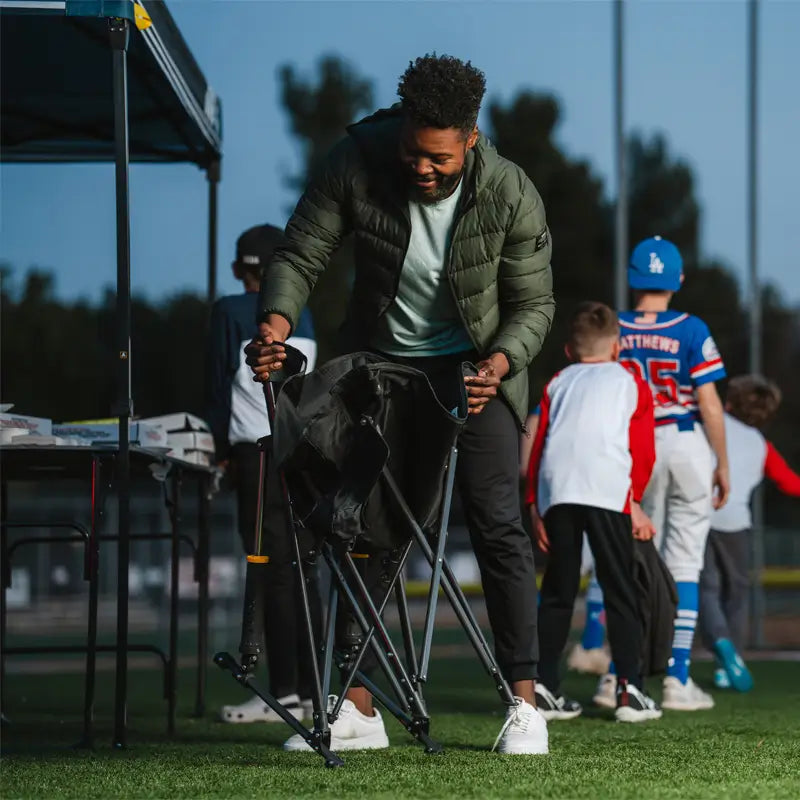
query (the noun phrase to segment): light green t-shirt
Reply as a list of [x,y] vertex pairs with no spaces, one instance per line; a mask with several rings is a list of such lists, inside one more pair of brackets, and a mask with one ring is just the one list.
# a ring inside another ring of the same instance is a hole
[[405,356],[433,356],[461,352],[473,347],[454,301],[446,272],[455,215],[463,185],[463,180],[451,196],[435,204],[409,203],[411,235],[401,274],[396,298],[379,321],[371,346],[390,355]]

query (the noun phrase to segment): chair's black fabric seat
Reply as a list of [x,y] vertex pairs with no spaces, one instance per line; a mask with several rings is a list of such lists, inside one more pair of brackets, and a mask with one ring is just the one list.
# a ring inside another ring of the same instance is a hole
[[274,456],[283,470],[291,492],[295,514],[306,526],[320,535],[346,541],[360,536],[378,547],[393,547],[410,537],[410,531],[379,475],[387,465],[419,525],[425,530],[436,524],[443,497],[445,470],[450,451],[467,417],[467,402],[463,376],[473,367],[466,363],[452,375],[452,385],[437,386],[438,397],[424,372],[390,362],[368,353],[355,353],[332,360],[310,374],[293,376],[283,383],[277,405],[273,445]]

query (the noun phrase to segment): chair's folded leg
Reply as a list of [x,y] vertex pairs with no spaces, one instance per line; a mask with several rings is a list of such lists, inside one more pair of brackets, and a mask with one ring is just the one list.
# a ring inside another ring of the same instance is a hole
[[328,614],[324,640],[320,654],[323,663],[322,694],[325,699],[330,693],[332,664],[333,664],[335,640],[336,617],[338,609],[338,593],[335,581],[331,580],[328,601]]
[[257,695],[288,725],[308,743],[310,747],[325,759],[325,766],[334,767],[344,765],[343,760],[329,749],[330,741],[330,731],[325,717],[324,729],[317,726],[315,720],[315,727],[311,730],[307,729],[270,694],[262,690],[255,681],[252,675],[243,668],[229,653],[222,652],[215,655],[214,662],[222,669],[230,672],[237,681]]
[[496,660],[463,592],[449,565],[445,562],[443,566],[442,587],[470,641],[484,667],[492,679],[502,702],[507,705],[512,705],[516,704],[511,688],[499,669]]
[[[277,471],[280,494],[293,549],[293,558],[301,600],[305,636],[311,658],[312,680],[313,728],[307,729],[272,695],[261,690],[251,674],[257,662],[260,648],[259,622],[263,605],[264,576],[258,574],[258,568],[267,562],[261,554],[262,525],[265,501],[267,450],[271,445],[271,437],[266,437],[258,442],[261,448],[259,490],[257,504],[254,556],[248,559],[248,577],[250,589],[245,605],[242,643],[243,663],[239,664],[229,653],[217,653],[213,659],[219,667],[230,672],[237,681],[252,691],[317,752],[325,759],[326,766],[333,767],[343,765],[343,760],[329,749],[331,736],[325,700],[322,695],[322,685],[305,572],[303,566],[306,557],[313,563],[314,551],[304,558],[298,538],[298,524],[295,519],[290,492],[282,470]],[[274,429],[275,399],[273,386],[269,383],[264,386],[270,429]]]
[[443,746],[431,738],[429,734],[429,718],[410,717],[385,694],[379,687],[360,671],[356,673],[363,686],[405,727],[407,731],[425,747],[425,753],[436,754],[443,752]]
[[457,456],[457,449],[454,445],[450,451],[446,470],[444,496],[440,513],[435,555],[432,565],[432,572],[428,596],[422,648],[420,658],[419,682],[426,682],[429,665],[436,611],[447,537],[450,510],[451,506]]
[[[293,533],[291,537],[295,564],[300,592],[307,647],[307,652],[311,654],[312,680],[312,698],[314,729],[327,734],[328,725],[327,710],[327,699],[322,696],[322,684],[311,613],[308,592],[303,566],[303,557],[298,539],[298,526],[295,517],[291,495],[283,470],[277,469],[278,480],[284,513],[288,530]],[[275,389],[272,383],[268,382],[263,386],[271,432],[274,429],[275,413]]]
[[[385,580],[385,591],[377,610],[379,615],[382,615],[394,588],[402,577],[402,572],[414,541],[410,539],[397,556],[394,550],[394,557],[388,559],[391,569]],[[341,690],[341,696],[350,688],[368,648],[371,644],[377,627],[373,623],[351,656],[347,668],[348,673]],[[342,701],[338,701],[335,708],[335,713],[337,715]],[[411,683],[415,681],[415,675],[411,675]],[[347,555],[351,562],[353,557]]]
[[[484,667],[492,679],[503,703],[507,705],[514,705],[515,701],[509,685],[500,671],[497,663],[466,599],[446,560],[441,558],[441,586],[457,617]],[[432,548],[426,536],[415,519],[388,468],[384,468],[382,475],[397,504],[407,519],[415,539],[432,569],[437,565],[437,554]]]
[[406,657],[406,666],[417,691],[421,693],[419,682],[419,668],[410,616],[406,594],[405,579],[401,571],[395,586],[395,593],[396,601]]
[[[330,567],[333,578],[347,602],[364,636],[354,659],[342,658],[339,665],[347,674],[346,687],[350,686],[354,677],[358,677],[360,682],[425,748],[428,753],[442,752],[441,746],[429,737],[430,720],[421,695],[415,688],[405,668],[381,618],[381,613],[386,604],[406,559],[411,542],[400,558],[380,606],[376,606],[350,555],[346,553],[344,558],[347,570],[370,617],[369,621],[361,608],[358,600],[330,546],[323,544],[323,554]],[[380,666],[402,706],[398,706],[361,671],[357,670],[367,646],[371,646]],[[331,721],[335,720],[343,701],[342,696],[330,712]]]
[[[364,636],[355,657],[341,664],[347,672],[355,672],[353,664],[359,664],[367,646],[371,646],[381,668],[384,672],[404,710],[411,711],[413,702],[416,698],[409,678],[405,673],[401,674],[392,666],[396,663],[402,668],[396,653],[389,639],[390,648],[387,652],[373,636],[367,638],[372,627],[374,633],[375,625],[371,626],[364,614],[355,593],[349,584],[332,550],[329,545],[323,545],[323,554],[338,588],[344,596]],[[356,585],[360,596],[366,602],[372,602],[362,580],[353,566],[357,579]],[[339,712],[343,700],[341,696],[330,714],[335,719]],[[345,688],[352,684],[351,680],[345,682]]]

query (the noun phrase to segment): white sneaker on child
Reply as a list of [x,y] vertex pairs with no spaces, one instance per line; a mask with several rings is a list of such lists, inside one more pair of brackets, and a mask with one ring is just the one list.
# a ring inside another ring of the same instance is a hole
[[549,752],[547,723],[544,718],[536,708],[519,697],[515,697],[515,705],[508,708],[505,722],[495,742],[493,749],[500,753],[517,755],[530,754],[545,754]]
[[592,698],[594,705],[604,708],[611,709],[615,709],[617,705],[617,675],[608,672],[599,679],[595,693]]
[[620,722],[635,723],[651,720],[656,720],[662,718],[662,712],[657,703],[642,690],[626,681],[621,681],[618,686],[617,693],[617,705],[615,713],[616,720]]
[[597,648],[584,649],[580,643],[576,643],[568,655],[566,664],[568,669],[582,673],[595,674],[601,676],[607,673],[610,665],[610,656],[603,647]]
[[[238,705],[226,705],[221,708],[220,717],[223,722],[235,724],[261,722],[272,723],[283,722],[282,718],[268,706],[264,702],[259,696],[255,695],[248,700]],[[299,720],[304,719],[304,710],[297,694],[293,694],[280,698],[276,698],[289,712],[292,716]]]
[[[350,700],[344,699],[337,721],[330,725],[331,736],[330,750],[337,753],[344,750],[384,749],[390,746],[380,712],[375,708],[372,718],[362,714]],[[289,751],[304,751],[311,748],[302,736],[295,734],[284,743],[283,749]],[[335,704],[337,697],[331,694],[328,703],[329,709]]]
[[703,691],[690,677],[684,685],[677,677],[669,676],[663,680],[663,696],[661,706],[665,709],[681,711],[709,710],[714,707],[713,697],[708,693]]

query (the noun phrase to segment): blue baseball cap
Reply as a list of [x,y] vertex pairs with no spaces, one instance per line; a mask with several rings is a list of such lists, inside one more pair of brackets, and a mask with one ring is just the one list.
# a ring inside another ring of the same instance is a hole
[[681,284],[681,278],[683,270],[683,261],[678,248],[671,242],[659,236],[655,236],[642,241],[633,249],[628,266],[628,282],[631,289],[679,291]]

